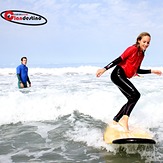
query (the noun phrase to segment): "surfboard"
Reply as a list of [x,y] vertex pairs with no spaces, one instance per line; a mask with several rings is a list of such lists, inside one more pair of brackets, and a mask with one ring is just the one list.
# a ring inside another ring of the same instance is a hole
[[108,125],[104,133],[104,141],[108,144],[156,144],[155,140],[153,139],[151,134],[149,132],[145,131],[142,129],[137,127],[133,128],[130,129],[130,132],[125,132],[121,126],[119,125]]
[[123,138],[121,139],[116,139],[112,141],[112,144],[156,144],[155,140],[147,138]]

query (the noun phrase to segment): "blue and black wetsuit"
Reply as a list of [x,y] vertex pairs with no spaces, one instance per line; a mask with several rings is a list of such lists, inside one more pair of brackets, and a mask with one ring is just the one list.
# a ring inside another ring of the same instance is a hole
[[20,85],[21,82],[24,86],[24,88],[27,88],[27,81],[30,85],[31,83],[28,76],[28,67],[26,65],[22,64],[20,65],[16,68],[16,72],[18,80],[18,87],[21,88]]

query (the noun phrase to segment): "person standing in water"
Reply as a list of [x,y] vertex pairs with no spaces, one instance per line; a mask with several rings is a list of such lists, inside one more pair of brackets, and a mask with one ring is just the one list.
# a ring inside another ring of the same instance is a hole
[[21,65],[20,65],[16,68],[16,72],[18,80],[18,87],[21,88],[27,88],[27,81],[29,83],[29,87],[31,87],[31,83],[29,78],[28,75],[28,67],[26,66],[27,62],[27,58],[26,57],[22,57],[21,60]]
[[128,123],[129,117],[133,109],[140,97],[140,93],[130,81],[129,79],[136,75],[137,74],[146,74],[153,73],[159,75],[163,74],[160,70],[155,70],[147,69],[149,70],[140,69],[140,66],[145,55],[146,50],[150,44],[151,38],[150,34],[146,32],[142,32],[137,38],[135,44],[129,47],[123,52],[121,56],[120,56],[116,59],[103,68],[97,70],[96,75],[98,77],[100,77],[104,72],[113,67],[116,66],[112,72],[111,75],[111,79],[114,84],[118,86],[118,87],[122,93],[127,99],[128,100],[126,104],[122,107],[118,113],[113,119],[113,123],[114,125],[118,124],[122,126],[123,127],[125,132],[129,132],[129,128]]

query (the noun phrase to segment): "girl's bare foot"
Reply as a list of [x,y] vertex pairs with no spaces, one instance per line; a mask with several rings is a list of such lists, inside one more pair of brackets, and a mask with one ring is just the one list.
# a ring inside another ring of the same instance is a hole
[[124,115],[120,120],[118,123],[120,124],[118,125],[120,125],[124,128],[125,132],[129,132],[128,122],[128,118],[130,118],[126,115]]
[[119,123],[113,120],[112,123],[113,125],[117,125]]
[[118,124],[119,123],[113,120],[110,125],[111,127],[115,128]]

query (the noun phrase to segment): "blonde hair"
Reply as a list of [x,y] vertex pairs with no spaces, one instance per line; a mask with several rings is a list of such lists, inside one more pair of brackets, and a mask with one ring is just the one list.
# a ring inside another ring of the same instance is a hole
[[140,33],[136,40],[136,46],[139,47],[139,41],[143,38],[141,37],[148,36],[151,38],[151,35],[147,32],[143,32],[141,33]]

